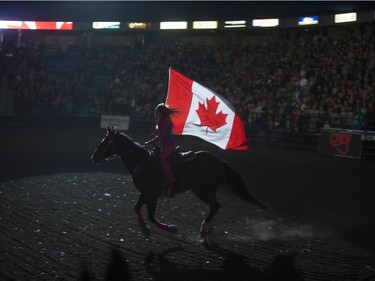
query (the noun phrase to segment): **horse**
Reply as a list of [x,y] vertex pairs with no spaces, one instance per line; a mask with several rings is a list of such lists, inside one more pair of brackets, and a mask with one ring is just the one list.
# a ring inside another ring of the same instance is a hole
[[[136,142],[124,133],[120,132],[113,128],[108,127],[106,135],[95,150],[91,158],[94,163],[99,164],[104,160],[108,161],[116,157],[120,158],[125,166],[132,176],[133,183],[139,192],[139,196],[134,208],[140,226],[142,230],[146,235],[150,235],[151,229],[141,212],[142,207],[146,204],[148,212],[148,219],[159,228],[170,233],[178,233],[176,225],[164,223],[155,218],[155,213],[158,200],[162,195],[163,191],[162,185],[164,181],[164,174],[162,170],[158,156],[154,154],[145,147]],[[253,197],[247,189],[243,179],[235,169],[227,162],[220,159],[213,154],[207,151],[201,151],[186,153],[180,153],[176,151],[174,156],[174,160],[168,159],[171,161],[171,167],[176,179],[174,191],[175,195],[183,194],[190,189],[198,198],[209,206],[209,212],[207,216],[201,224],[200,233],[202,238],[212,231],[212,227],[210,223],[220,207],[220,203],[217,200],[216,193],[219,187],[225,184],[243,200],[254,204],[263,209],[267,209],[262,203]]]

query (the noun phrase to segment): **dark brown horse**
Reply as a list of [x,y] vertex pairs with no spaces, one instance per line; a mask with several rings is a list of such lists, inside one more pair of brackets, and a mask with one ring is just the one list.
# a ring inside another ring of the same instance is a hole
[[[112,128],[108,128],[106,135],[91,157],[94,162],[98,164],[115,156],[119,156],[131,174],[135,185],[139,192],[139,197],[135,206],[135,210],[140,225],[145,234],[150,234],[150,228],[147,224],[141,212],[142,205],[146,204],[148,211],[148,217],[151,222],[161,229],[177,234],[177,228],[173,225],[168,225],[159,221],[155,217],[155,212],[158,200],[162,193],[163,173],[158,158],[154,156],[145,148],[124,134],[116,131]],[[257,200],[249,193],[241,176],[226,162],[221,160],[211,153],[204,151],[198,151],[189,159],[183,160],[181,154],[172,164],[172,169],[176,178],[175,189],[175,194],[181,194],[191,189],[199,199],[209,205],[210,210],[208,215],[202,224],[200,232],[201,236],[205,235],[211,230],[210,223],[220,207],[220,205],[217,200],[216,193],[220,186],[225,184],[233,190],[239,197],[260,207],[265,209],[265,206]]]

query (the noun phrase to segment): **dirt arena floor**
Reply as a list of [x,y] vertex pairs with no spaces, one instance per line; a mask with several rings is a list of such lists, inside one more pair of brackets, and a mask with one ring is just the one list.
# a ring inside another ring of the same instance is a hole
[[[96,128],[58,128],[36,127],[31,128],[2,128],[0,143],[0,280],[138,280],[173,281],[210,280],[214,281],[239,280],[263,281],[274,280],[309,280],[366,281],[375,280],[375,162],[340,158],[320,155],[316,152],[293,151],[259,146],[252,147],[247,151],[224,151],[193,137],[178,137],[177,141],[184,150],[208,150],[229,161],[243,177],[251,193],[269,207],[266,211],[242,201],[222,187],[217,197],[223,206],[214,220],[214,232],[206,239],[201,239],[198,232],[208,208],[190,192],[170,200],[160,200],[156,214],[161,221],[177,225],[178,234],[163,232],[152,225],[151,236],[145,237],[138,227],[133,210],[138,195],[126,170],[119,159],[97,166],[91,162],[90,156],[105,134],[104,130]],[[132,133],[131,137],[143,144],[148,135]]]

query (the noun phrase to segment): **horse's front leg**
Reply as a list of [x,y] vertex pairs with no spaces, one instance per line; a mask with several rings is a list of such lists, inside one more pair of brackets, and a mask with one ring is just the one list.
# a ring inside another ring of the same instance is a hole
[[155,214],[157,203],[158,198],[156,195],[155,197],[149,200],[147,200],[148,217],[150,221],[156,225],[159,228],[165,231],[167,231],[171,233],[177,233],[178,231],[177,227],[173,225],[169,225],[161,222],[155,218]]
[[136,213],[138,222],[141,228],[143,233],[147,236],[150,235],[151,231],[151,228],[150,228],[141,212],[141,209],[144,204],[145,204],[145,200],[144,195],[140,193],[139,196],[138,200],[134,208],[135,212]]

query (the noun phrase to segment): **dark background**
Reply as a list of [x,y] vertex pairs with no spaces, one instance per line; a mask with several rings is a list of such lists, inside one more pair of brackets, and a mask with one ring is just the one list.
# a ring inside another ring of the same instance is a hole
[[[179,136],[176,140],[183,150],[208,150],[231,163],[242,176],[254,196],[269,207],[268,214],[300,223],[313,225],[334,235],[338,240],[344,239],[359,247],[361,252],[375,252],[375,223],[373,218],[375,213],[374,161],[350,159],[321,155],[316,151],[303,151],[258,145],[250,147],[249,151],[224,151],[195,137]],[[106,132],[98,126],[31,126],[2,126],[0,136],[0,183],[7,187],[12,185],[19,200],[4,195],[13,193],[2,188],[2,223],[6,221],[5,217],[15,218],[7,226],[10,239],[17,247],[23,244],[14,239],[16,233],[31,246],[36,231],[28,225],[18,226],[18,221],[30,214],[30,225],[35,226],[35,219],[40,211],[46,217],[55,211],[48,204],[56,207],[52,199],[46,206],[39,206],[38,196],[50,198],[38,193],[46,182],[36,176],[52,175],[46,179],[69,181],[69,173],[86,173],[81,176],[99,180],[96,187],[78,186],[73,193],[59,182],[48,182],[57,193],[53,199],[82,201],[82,208],[85,212],[94,199],[78,193],[93,188],[104,192],[108,185],[107,180],[115,186],[118,173],[128,174],[121,161],[115,160],[96,167],[89,158]],[[83,21],[100,20],[148,20],[211,19],[224,20],[230,17],[270,17],[276,15],[282,17],[292,17],[305,13],[318,15],[374,8],[374,1],[336,1],[328,2],[312,1],[274,2],[268,1],[258,2],[170,1],[160,2],[122,1],[106,2],[92,1],[13,2],[0,2],[0,15],[2,19]],[[343,268],[363,269],[366,265],[358,255],[352,259],[349,253],[346,261],[340,256],[341,248],[335,244],[335,240],[304,239],[297,248],[302,254],[306,247],[316,259],[308,259],[310,268],[334,267],[338,273]],[[127,237],[128,254],[149,247],[131,227],[136,223],[127,225],[128,221],[133,220],[133,213],[129,212],[120,212],[98,222],[96,212],[91,213],[97,226],[120,222],[115,227],[121,238]],[[186,264],[186,256],[190,255],[189,232],[185,230],[185,236],[170,239],[165,233],[156,232],[153,251],[172,251],[170,244],[182,244],[186,249],[179,265]],[[243,249],[232,249],[233,244],[220,237],[231,252],[218,252],[227,263],[222,265],[223,270],[230,268],[226,276],[246,268],[237,254]],[[272,241],[261,247],[257,244],[244,243],[248,255],[252,257],[258,255],[271,256],[273,250],[293,251],[293,247]],[[57,220],[54,216],[45,227],[56,228],[56,232],[47,233],[44,242],[61,237],[60,228],[64,218],[70,224],[69,211],[81,211],[76,207],[69,209],[62,203],[64,210]],[[18,275],[22,275],[30,269],[22,270],[25,260],[31,250],[27,249],[21,256],[20,263],[0,257],[0,266],[19,267]],[[167,261],[162,260],[160,272],[162,281],[168,276],[174,277],[180,268],[171,266]],[[92,236],[79,232],[77,227],[76,235],[96,247],[95,238],[103,245],[101,237],[106,237],[107,231],[101,234],[94,231]],[[231,208],[227,208],[219,217],[229,226],[235,225],[239,232],[241,225],[227,218],[238,214],[230,214]],[[196,267],[194,271],[181,271],[187,278],[211,272]],[[28,207],[34,207],[36,212],[25,215],[24,194],[32,194]],[[130,132],[130,136],[141,143],[149,137],[148,133]],[[176,208],[191,204],[188,197],[182,197],[173,202]],[[15,226],[28,228],[33,235],[27,236],[17,232]],[[149,257],[148,248],[147,254],[135,259],[137,266]],[[312,280],[327,280],[323,273],[320,277],[312,270]],[[323,263],[326,252],[334,262],[328,265]],[[176,219],[173,209],[173,215],[162,209],[159,214]],[[132,208],[132,201],[117,199],[120,203]],[[92,248],[85,246],[80,252],[73,248],[72,253],[89,252]],[[276,273],[285,272],[285,255],[284,262]],[[113,206],[116,198],[108,198],[108,206]],[[100,262],[101,255],[95,255],[94,265]],[[343,280],[357,280],[355,274]],[[114,173],[106,179],[102,172]],[[197,259],[197,254],[193,250],[191,260]],[[15,260],[18,253],[14,248],[14,256],[9,254]],[[35,268],[42,268],[38,263],[31,273],[36,274]],[[32,250],[38,253],[41,247],[37,246]],[[193,215],[184,220],[196,220]],[[373,273],[369,278],[365,277],[360,280],[371,280]],[[17,186],[22,178],[24,186]],[[288,280],[304,280],[301,278],[289,278]],[[286,268],[294,274],[293,267]],[[183,222],[179,221],[180,227],[184,227]],[[65,247],[72,245],[66,242]],[[123,219],[127,215],[132,218]],[[4,208],[9,204],[9,209]]]
[[375,6],[374,1],[0,1],[0,17],[4,20],[31,20],[72,21],[125,21],[129,20],[134,21],[184,20],[216,20],[243,19],[269,17],[280,17],[284,18],[300,16],[304,14],[309,15],[322,15],[336,13],[350,12],[354,10],[359,11],[372,10]]

